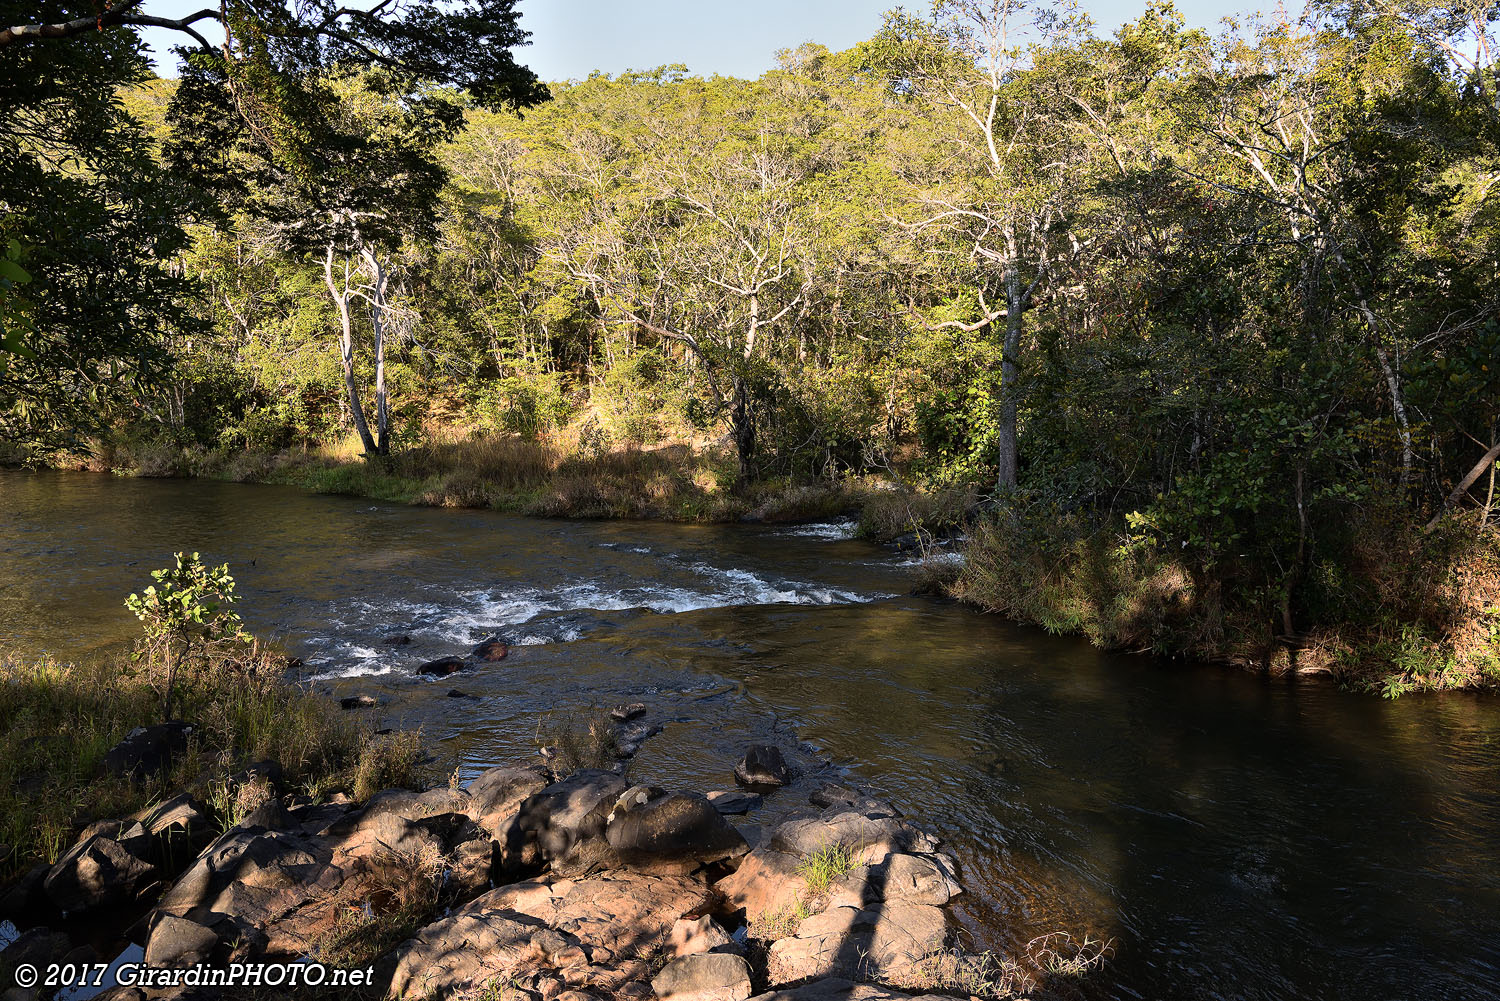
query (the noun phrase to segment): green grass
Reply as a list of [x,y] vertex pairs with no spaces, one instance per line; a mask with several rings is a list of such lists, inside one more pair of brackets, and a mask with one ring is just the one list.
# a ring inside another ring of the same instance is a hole
[[234,819],[225,779],[248,763],[270,759],[280,764],[286,789],[355,789],[384,779],[402,780],[418,754],[415,735],[385,739],[401,749],[399,768],[375,751],[358,724],[328,700],[283,683],[280,656],[258,646],[216,656],[205,669],[195,673],[179,697],[175,715],[197,727],[188,749],[168,772],[136,783],[104,773],[103,756],[133,728],[161,722],[161,696],[124,653],[92,663],[66,664],[50,658],[0,654],[0,844],[0,885],[37,862],[52,862],[73,843],[79,831],[94,820],[127,816],[185,789],[226,812],[220,823]]
[[823,846],[803,859],[794,871],[807,882],[809,892],[815,896],[820,896],[828,891],[832,884],[854,867],[854,848],[835,842]]

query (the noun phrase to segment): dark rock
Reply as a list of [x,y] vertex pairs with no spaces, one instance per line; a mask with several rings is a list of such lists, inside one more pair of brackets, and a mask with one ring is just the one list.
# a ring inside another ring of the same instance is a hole
[[270,831],[284,830],[292,826],[293,821],[290,813],[279,799],[271,798],[263,801],[242,818],[238,826],[245,829],[262,829]]
[[360,694],[341,698],[340,703],[341,709],[350,710],[380,706],[379,700],[367,694]]
[[505,659],[508,654],[508,646],[497,638],[491,637],[477,645],[471,652],[470,656],[475,660],[483,662],[495,662]]
[[[76,845],[53,866],[46,877],[44,888],[54,905],[67,915],[75,915],[109,905],[132,901],[138,890],[154,879],[158,871],[155,865],[120,842],[96,833]],[[140,827],[140,835],[131,837],[132,846],[143,851],[148,850],[150,838]]]
[[651,981],[657,996],[662,999],[683,998],[701,998],[705,1001],[746,1001],[753,992],[749,965],[745,959],[731,953],[702,953],[677,958],[666,965]]
[[71,942],[68,935],[42,926],[23,932],[0,952],[0,984],[9,986],[15,983],[13,970],[22,965],[29,965],[45,970],[48,964],[58,962],[71,948]]
[[447,656],[423,663],[417,669],[417,673],[435,677],[441,677],[450,675],[465,668],[468,664],[463,658],[452,656]]
[[770,745],[755,745],[750,747],[734,771],[736,782],[744,786],[779,787],[790,781],[792,774],[779,749]]
[[659,792],[638,785],[620,796],[606,819],[605,840],[623,861],[635,865],[655,862],[686,863],[689,870],[698,864],[723,860],[744,854],[748,847],[740,834],[705,797],[696,793],[652,794]]
[[615,756],[621,759],[632,757],[639,752],[645,741],[662,732],[662,726],[658,724],[631,723],[618,727],[614,736]]
[[756,793],[739,790],[715,790],[707,793],[707,800],[723,815],[741,815],[761,806],[763,802],[762,796]]
[[381,640],[382,645],[397,646],[404,646],[412,644],[412,637],[406,633],[397,633],[388,635]]
[[647,710],[645,703],[636,703],[624,704],[617,706],[610,711],[611,718],[619,722],[624,722],[636,719],[644,715]]
[[36,863],[0,894],[0,920],[10,921],[19,928],[28,928],[44,923],[53,915],[54,909],[44,887],[46,877],[51,867],[44,863]]
[[194,728],[190,724],[182,722],[169,722],[134,729],[119,743],[104,755],[104,766],[109,773],[138,779],[153,775],[165,769],[175,757],[184,751]]
[[170,914],[157,914],[151,922],[145,945],[144,958],[146,964],[153,967],[181,968],[208,962],[219,941],[218,935],[211,929],[197,922]]
[[447,692],[447,697],[456,699],[460,699],[476,701],[480,700],[479,696],[470,694],[458,689],[452,689]]

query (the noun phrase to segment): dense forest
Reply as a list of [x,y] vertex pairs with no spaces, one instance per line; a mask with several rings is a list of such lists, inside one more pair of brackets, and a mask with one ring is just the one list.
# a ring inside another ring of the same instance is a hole
[[[184,49],[180,78],[154,77],[128,23],[57,39],[5,39],[1,49],[0,426],[6,462],[294,483],[330,491],[556,515],[789,520],[858,511],[871,538],[960,536],[965,562],[933,561],[934,586],[1012,617],[1117,647],[1224,660],[1272,671],[1321,671],[1385,693],[1500,683],[1500,526],[1493,507],[1500,438],[1500,116],[1493,3],[1330,2],[1205,33],[1163,1],[1106,38],[1072,11],[1009,0],[938,0],[930,13],[891,12],[877,35],[845,52],[802,44],[758,80],[697,76],[681,65],[543,85],[509,58],[521,28],[393,62],[360,58],[359,38],[313,44],[272,17],[231,19],[231,44]],[[94,17],[86,5],[48,0],[48,15]],[[35,20],[34,4],[10,2],[5,23]]]

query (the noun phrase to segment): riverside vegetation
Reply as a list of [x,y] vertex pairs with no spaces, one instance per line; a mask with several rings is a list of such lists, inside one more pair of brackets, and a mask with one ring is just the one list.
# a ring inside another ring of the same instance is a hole
[[[285,683],[286,664],[242,633],[229,571],[182,554],[125,604],[142,619],[144,635],[131,658],[89,668],[0,660],[5,775],[0,873],[0,918],[17,929],[0,947],[0,975],[55,961],[103,967],[132,940],[153,968],[301,959],[369,972],[360,990],[310,985],[297,996],[617,1001],[745,1001],[759,989],[769,1001],[908,1001],[907,990],[996,998],[1069,996],[1079,980],[1106,961],[1112,944],[1057,933],[1036,938],[1011,958],[967,951],[944,909],[962,891],[956,859],[891,805],[834,779],[844,773],[807,753],[755,744],[733,771],[740,788],[701,795],[630,784],[630,758],[663,728],[640,703],[563,724],[539,762],[489,766],[461,788],[457,768],[445,784],[426,761],[419,734],[362,731],[327,698]],[[103,983],[109,999],[290,996],[265,987],[143,990]],[[779,812],[752,846],[731,818],[760,810],[766,797],[804,796],[811,807]],[[16,988],[18,998],[52,996]]]
[[[923,15],[894,11],[874,37],[841,53],[807,43],[756,80],[693,76],[683,65],[544,85],[509,55],[525,39],[509,0],[484,0],[469,21],[308,11],[238,0],[223,9],[238,32],[222,47],[193,36],[177,80],[154,78],[141,57],[132,3],[99,17],[87,4],[50,0],[41,9],[64,27],[0,42],[5,257],[0,262],[0,418],[11,460],[151,475],[212,475],[398,500],[585,517],[810,519],[858,510],[871,538],[966,526],[965,563],[940,583],[966,601],[1104,645],[1221,660],[1273,671],[1322,671],[1383,694],[1500,683],[1500,534],[1494,516],[1500,341],[1492,279],[1500,268],[1500,112],[1493,5],[1316,0],[1302,13],[1243,19],[1217,35],[1192,28],[1164,1],[1105,38],[1075,11],[1016,0],[939,0]],[[38,7],[9,0],[6,23],[30,24]]]

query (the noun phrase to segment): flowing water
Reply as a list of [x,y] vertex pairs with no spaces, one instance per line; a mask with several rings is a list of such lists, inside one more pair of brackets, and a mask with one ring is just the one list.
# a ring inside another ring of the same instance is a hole
[[[120,601],[181,549],[232,565],[252,630],[281,637],[303,660],[302,679],[337,696],[366,692],[382,699],[381,719],[422,728],[445,745],[465,772],[535,754],[539,734],[587,707],[643,700],[668,728],[641,752],[633,774],[667,787],[720,788],[746,742],[770,739],[830,761],[949,840],[969,886],[959,917],[975,944],[1006,949],[1051,930],[1115,939],[1114,957],[1086,992],[1102,999],[1500,999],[1500,701],[1463,694],[1386,702],[1312,685],[1111,655],[942,602],[910,596],[911,560],[853,539],[843,524],[792,528],[525,520],[491,513],[415,509],[266,486],[0,473],[0,645],[73,657],[124,640],[136,625]],[[508,660],[440,680],[416,677],[411,667],[493,634],[514,644]],[[781,792],[781,809],[806,794],[802,788]],[[408,647],[382,644],[394,632],[412,636]]]

